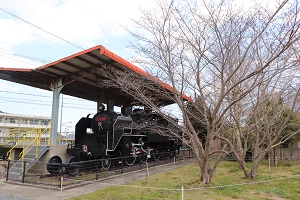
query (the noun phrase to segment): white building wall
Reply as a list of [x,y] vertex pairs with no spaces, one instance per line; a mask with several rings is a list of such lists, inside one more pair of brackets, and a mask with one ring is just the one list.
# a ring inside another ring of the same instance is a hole
[[40,128],[42,129],[47,128],[51,128],[51,119],[50,117],[36,116],[24,115],[5,113],[0,113],[0,144],[4,144],[5,137],[7,137],[10,129],[19,129],[21,133],[22,131],[25,132],[34,128]]

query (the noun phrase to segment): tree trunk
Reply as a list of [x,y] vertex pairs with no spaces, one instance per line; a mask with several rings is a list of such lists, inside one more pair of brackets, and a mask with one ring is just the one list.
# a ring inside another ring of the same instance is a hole
[[259,155],[255,154],[253,157],[253,164],[251,170],[251,177],[255,178],[257,174],[257,170],[259,165],[263,160],[267,153],[267,151],[265,151],[260,154]]
[[253,160],[253,165],[251,171],[251,177],[255,178],[257,174],[257,170],[259,165],[259,162],[257,160]]
[[208,161],[207,157],[206,159],[204,159],[202,164],[201,165],[201,176],[200,178],[203,184],[209,184],[211,179],[211,174],[212,176],[211,172],[209,159]]
[[293,144],[294,146],[293,142],[294,141],[290,142],[290,160],[293,160]]
[[251,177],[251,175],[247,168],[246,169],[245,160],[239,156],[237,152],[233,152],[237,161],[239,164],[244,173],[245,177]]
[[269,153],[268,151],[268,156],[270,164],[270,166],[274,167],[275,165],[276,160],[274,159],[276,159],[275,156],[275,149],[270,149]]

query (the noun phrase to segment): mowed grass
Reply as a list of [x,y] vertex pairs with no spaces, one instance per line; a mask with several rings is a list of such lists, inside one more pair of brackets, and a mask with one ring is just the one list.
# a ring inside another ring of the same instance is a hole
[[182,193],[181,189],[184,185],[184,200],[205,199],[247,199],[251,200],[268,199],[291,199],[296,200],[300,199],[300,162],[291,163],[285,162],[280,162],[276,168],[272,167],[270,171],[267,163],[263,163],[258,170],[258,175],[255,179],[245,178],[237,163],[232,161],[224,161],[220,163],[210,185],[204,186],[199,182],[199,169],[197,164],[195,163],[160,174],[150,176],[150,177],[121,186],[108,187],[85,195],[71,198],[73,200],[89,199],[93,200],[104,199],[110,200],[139,199],[143,200],[154,199],[182,199]]

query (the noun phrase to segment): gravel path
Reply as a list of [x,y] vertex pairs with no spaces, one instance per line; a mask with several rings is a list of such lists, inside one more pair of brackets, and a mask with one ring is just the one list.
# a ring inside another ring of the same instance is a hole
[[25,200],[25,199],[17,197],[11,196],[4,196],[0,194],[0,200]]

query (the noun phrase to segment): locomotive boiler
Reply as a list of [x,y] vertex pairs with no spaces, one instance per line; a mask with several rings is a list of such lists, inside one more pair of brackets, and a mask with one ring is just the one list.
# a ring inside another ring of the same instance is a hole
[[[160,158],[162,152],[169,152],[178,151],[182,144],[180,140],[176,137],[170,137],[170,132],[179,132],[179,129],[157,114],[151,111],[146,111],[143,109],[135,109],[133,110],[131,106],[121,108],[121,113],[116,113],[114,110],[114,101],[110,99],[107,103],[107,110],[103,105],[101,110],[93,116],[89,115],[80,119],[77,123],[75,129],[75,143],[69,146],[67,150],[68,155],[70,156],[68,161],[69,167],[66,166],[66,172],[71,175],[75,175],[78,171],[78,168],[70,166],[72,163],[77,163],[81,161],[94,160],[99,159],[102,167],[107,170],[110,167],[112,158],[121,157],[126,157],[122,160],[128,165],[133,165],[137,157],[139,158],[141,162],[145,162],[150,158],[156,160]],[[56,173],[57,169],[50,165],[48,165],[48,172],[52,173]],[[57,162],[55,160],[51,162]]]

